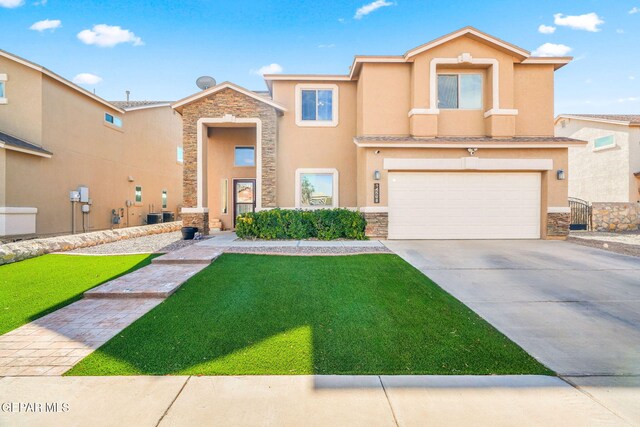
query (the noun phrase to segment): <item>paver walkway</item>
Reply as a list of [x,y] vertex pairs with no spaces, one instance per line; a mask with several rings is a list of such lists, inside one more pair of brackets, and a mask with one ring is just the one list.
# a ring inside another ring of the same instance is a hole
[[152,264],[85,292],[84,299],[0,336],[0,376],[50,376],[61,375],[81,360],[172,294],[185,282],[204,268],[222,253],[218,250],[190,246],[154,259]]
[[0,376],[23,375],[61,375],[126,327],[160,303],[163,299],[120,299],[108,300],[84,299],[0,336]]

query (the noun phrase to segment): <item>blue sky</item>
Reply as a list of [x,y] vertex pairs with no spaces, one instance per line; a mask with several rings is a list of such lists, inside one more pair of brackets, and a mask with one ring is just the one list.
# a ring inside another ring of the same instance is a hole
[[266,89],[258,70],[265,66],[288,73],[319,73],[346,74],[354,54],[398,54],[468,24],[532,51],[548,43],[544,50],[555,52],[568,51],[576,59],[556,73],[556,112],[640,113],[640,0],[518,1],[433,1],[429,0],[261,1],[220,1],[206,0],[164,1],[118,1],[0,0],[0,48],[38,63],[69,79],[87,83],[81,85],[110,100],[123,99],[128,89],[133,100],[177,100],[198,90],[194,82],[199,75],[213,75],[219,82],[229,80],[254,90]]

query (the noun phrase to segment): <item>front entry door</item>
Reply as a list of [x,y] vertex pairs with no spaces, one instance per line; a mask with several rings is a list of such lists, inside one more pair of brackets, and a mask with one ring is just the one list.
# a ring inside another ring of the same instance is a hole
[[234,228],[235,226],[237,216],[249,212],[254,212],[256,204],[256,190],[255,192],[256,183],[256,179],[239,179],[234,181]]

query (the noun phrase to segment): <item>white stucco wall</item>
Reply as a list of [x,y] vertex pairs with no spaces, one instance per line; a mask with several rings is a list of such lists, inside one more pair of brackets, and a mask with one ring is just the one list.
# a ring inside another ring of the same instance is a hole
[[[555,128],[555,136],[563,136],[588,141],[586,146],[579,148],[569,148],[569,167],[567,173],[569,197],[575,197],[592,202],[630,202],[630,176],[634,176],[630,168],[630,142],[633,138],[630,134],[629,126],[565,118],[557,121]],[[594,149],[594,139],[614,134],[615,146],[611,148],[601,149]]]

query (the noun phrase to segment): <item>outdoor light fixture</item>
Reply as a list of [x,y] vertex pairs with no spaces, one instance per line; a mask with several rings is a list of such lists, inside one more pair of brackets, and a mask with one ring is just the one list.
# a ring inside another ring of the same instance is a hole
[[559,169],[558,171],[557,169],[557,180],[565,180],[565,171],[563,169]]
[[381,174],[379,170],[375,170],[374,173],[374,180],[380,180],[381,178]]

